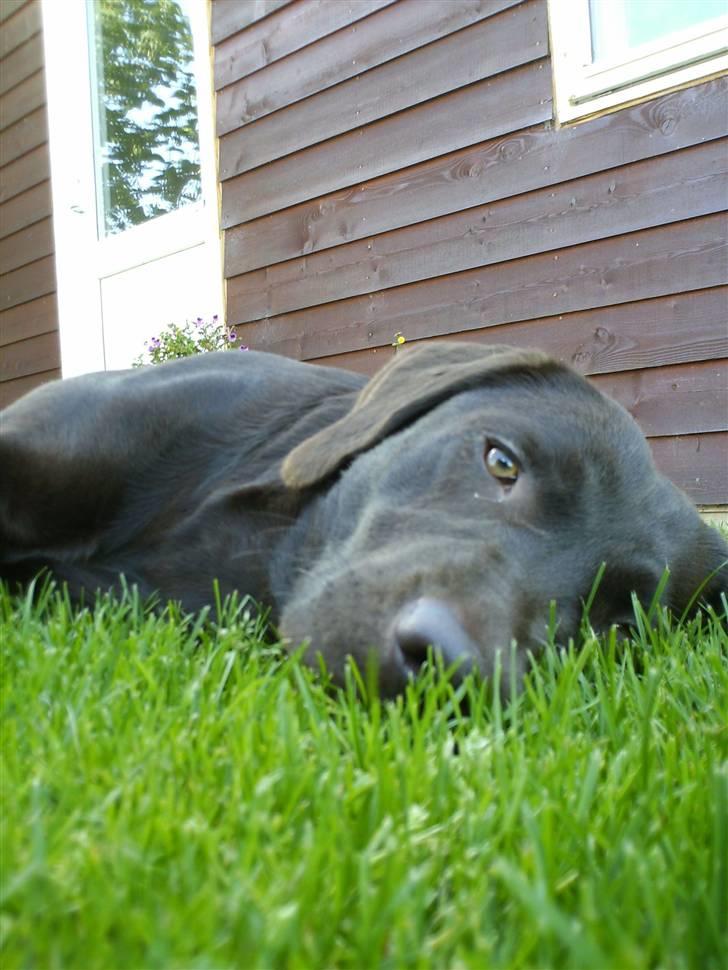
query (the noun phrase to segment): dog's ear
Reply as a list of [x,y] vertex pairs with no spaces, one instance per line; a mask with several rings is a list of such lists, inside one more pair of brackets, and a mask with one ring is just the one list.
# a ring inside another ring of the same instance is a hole
[[325,479],[355,455],[371,447],[422,413],[434,407],[453,394],[470,388],[503,380],[509,373],[563,368],[555,360],[537,351],[525,351],[498,345],[490,346],[463,342],[451,344],[430,343],[402,350],[365,385],[350,411],[342,418],[305,440],[290,452],[282,466],[283,481],[291,488],[305,488]]
[[679,550],[670,563],[671,575],[668,590],[668,599],[673,608],[681,612],[690,606],[689,613],[700,604],[709,605],[728,623],[728,615],[724,601],[728,606],[728,545],[717,529],[697,520],[697,516],[693,516],[692,528],[684,535],[676,528],[674,534],[679,540]]

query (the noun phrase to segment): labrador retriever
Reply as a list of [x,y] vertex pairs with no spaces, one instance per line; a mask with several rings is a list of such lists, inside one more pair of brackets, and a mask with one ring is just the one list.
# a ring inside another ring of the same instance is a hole
[[728,545],[699,516],[686,497],[655,469],[645,440],[630,415],[575,372],[540,352],[457,342],[422,345],[400,352],[369,381],[355,374],[260,353],[213,353],[140,369],[83,376],[43,386],[0,413],[0,577],[23,583],[45,566],[75,594],[114,586],[119,577],[194,611],[212,601],[214,579],[224,594],[237,590],[271,606],[281,634],[292,647],[308,641],[307,658],[323,657],[335,680],[341,680],[348,654],[361,664],[376,651],[382,694],[395,695],[422,666],[431,645],[461,671],[492,672],[496,653],[516,642],[520,664],[543,643],[555,601],[561,639],[575,635],[597,572],[603,571],[590,619],[599,630],[632,620],[631,594],[651,602],[666,567],[671,571],[663,600],[679,614],[698,596],[716,606],[728,587]]

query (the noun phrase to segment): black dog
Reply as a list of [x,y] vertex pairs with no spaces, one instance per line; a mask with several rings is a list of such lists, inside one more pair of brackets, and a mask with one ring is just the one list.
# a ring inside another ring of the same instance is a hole
[[194,610],[211,601],[215,578],[225,593],[236,589],[272,606],[282,634],[293,647],[308,638],[311,659],[319,653],[339,680],[348,653],[361,662],[372,648],[378,653],[382,691],[396,693],[434,645],[448,661],[490,673],[497,650],[517,641],[521,659],[543,641],[553,600],[558,604],[559,637],[576,634],[583,607],[602,562],[607,564],[590,617],[595,628],[632,619],[631,592],[649,603],[667,565],[671,573],[664,600],[680,613],[698,590],[714,605],[728,588],[728,547],[678,490],[655,470],[644,438],[629,415],[572,370],[539,353],[459,343],[437,343],[401,352],[370,381],[354,374],[257,353],[215,353],[137,370],[96,374],[43,386],[0,414],[0,575],[21,583],[46,566],[74,592],[112,587],[119,576]]

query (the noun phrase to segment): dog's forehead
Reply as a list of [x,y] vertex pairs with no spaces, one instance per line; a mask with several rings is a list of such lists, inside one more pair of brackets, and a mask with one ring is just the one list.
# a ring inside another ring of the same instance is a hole
[[509,435],[528,453],[543,454],[551,450],[582,451],[586,454],[612,452],[620,458],[633,459],[637,456],[647,457],[648,451],[644,437],[635,421],[621,405],[609,398],[579,375],[566,368],[543,375],[534,375],[532,371],[513,375],[496,386],[488,385],[459,390],[437,408],[439,420],[448,416],[455,426],[481,427],[487,431]]

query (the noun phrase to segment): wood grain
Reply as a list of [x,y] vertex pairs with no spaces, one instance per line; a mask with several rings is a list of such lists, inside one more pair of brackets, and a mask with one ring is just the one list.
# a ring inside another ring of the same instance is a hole
[[[630,412],[646,435],[654,437],[668,435],[728,431],[728,359],[722,359],[593,376],[592,380],[602,391],[617,401]],[[728,471],[728,455],[726,455],[726,466]]]
[[0,238],[3,238],[21,229],[50,215],[52,210],[50,181],[44,181],[0,204]]
[[[692,290],[725,284],[728,246],[725,215],[719,214],[541,254],[352,298],[251,323],[239,328],[245,344],[306,359],[372,346],[389,346],[396,331],[410,339],[447,334],[671,294],[689,285]],[[228,302],[228,322],[236,323],[236,306]]]
[[238,32],[275,12],[290,3],[292,0],[246,0],[245,5],[238,0],[213,0],[211,14],[211,39],[213,44],[218,44],[227,37]]
[[1,0],[0,9],[0,207],[0,408],[44,380],[59,375],[60,356],[57,329],[58,323],[52,225],[45,82],[43,67],[44,58],[40,3],[36,0],[21,3],[14,0]]
[[49,217],[0,240],[0,274],[4,274],[54,252],[54,243],[52,221]]
[[684,489],[696,504],[725,504],[728,496],[728,432],[648,439],[657,467],[680,488]]
[[53,331],[58,329],[58,315],[56,294],[52,293],[7,310],[0,311],[0,347]]
[[219,47],[216,51],[216,77],[218,118],[233,117],[239,126],[248,123],[354,77],[366,77],[365,72],[510,7],[522,0],[428,0],[427,16],[423,17],[422,0],[399,0],[394,4],[347,25],[339,30],[238,81],[219,61]]
[[[413,52],[396,61],[387,63],[353,79],[231,132],[221,143],[221,161],[223,165],[234,165],[236,172],[241,173],[391,115],[499,73],[541,58],[547,46],[545,7],[539,2],[521,5]],[[235,127],[235,118],[228,116],[225,120],[228,132]]]
[[33,111],[45,105],[46,100],[45,89],[45,75],[42,69],[35,73],[21,82],[12,89],[0,97],[0,130],[4,130]]
[[44,106],[37,109],[0,133],[0,166],[4,166],[24,155],[48,140],[46,107]]
[[244,196],[228,211],[230,199],[223,188],[223,217],[226,257],[233,272],[240,273],[318,251],[500,199],[702,143],[728,135],[728,78],[722,78],[568,128],[556,130],[547,126],[503,134],[480,145],[435,158],[344,190],[326,193],[319,198],[232,228],[244,216]]
[[22,7],[30,0],[4,0],[0,5],[0,24],[7,20],[18,11]]
[[43,67],[44,57],[42,33],[38,33],[32,37],[2,60],[0,68],[0,94],[4,94],[8,91]]
[[0,33],[0,59],[7,57],[12,51],[41,30],[41,12],[39,0],[30,0],[30,2],[18,7],[3,23]]
[[331,140],[237,177],[222,186],[222,221],[226,227],[408,165],[467,143],[546,120],[550,115],[550,89],[548,72],[543,70],[542,61],[481,82]]
[[[569,246],[725,210],[728,193],[728,155],[722,142],[717,141],[663,156],[496,202],[282,263],[228,279],[228,299],[236,307],[235,322],[271,316],[352,296]],[[226,250],[226,276],[235,270],[230,252]]]
[[0,309],[7,309],[56,291],[55,263],[52,256],[47,256],[18,269],[11,271],[0,278]]
[[215,55],[215,85],[220,86],[260,70],[325,36],[329,35],[369,14],[390,4],[394,0],[349,0],[345,3],[329,0],[299,0],[295,4],[268,17],[219,45]]
[[[543,350],[587,375],[661,366],[671,364],[728,357],[728,286],[701,290],[527,321],[477,329],[461,333],[425,338],[424,342],[462,340]],[[394,353],[388,346],[314,358],[313,363],[342,367],[371,376]]]
[[[4,167],[0,173],[0,205],[28,189],[48,179],[50,175],[50,164],[48,144],[44,142],[27,154]],[[2,223],[4,210],[0,210],[0,236],[6,228]]]
[[58,333],[54,331],[25,339],[3,347],[0,357],[0,381],[7,381],[56,368],[59,363],[59,342]]

